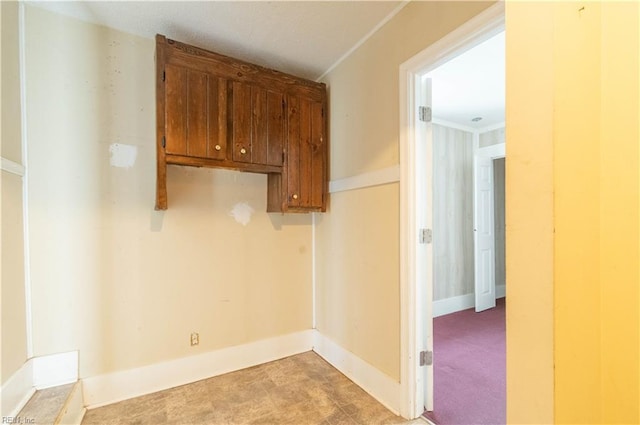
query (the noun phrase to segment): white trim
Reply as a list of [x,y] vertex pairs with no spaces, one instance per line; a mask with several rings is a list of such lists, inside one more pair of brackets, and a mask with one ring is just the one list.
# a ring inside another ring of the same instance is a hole
[[468,309],[473,308],[475,304],[475,300],[474,293],[451,297],[439,300],[433,301],[433,318],[457,312]]
[[23,364],[21,368],[16,371],[2,386],[0,393],[0,409],[1,407],[0,417],[16,417],[35,392],[33,385],[33,365],[31,359]]
[[30,257],[30,237],[29,214],[29,179],[27,142],[28,138],[27,119],[27,112],[26,67],[26,36],[25,13],[25,5],[23,1],[19,1],[19,50],[20,82],[21,115],[22,159],[22,163],[25,169],[23,177],[23,202],[22,209],[23,213],[24,269],[25,301],[26,333],[26,346],[27,358],[33,357],[33,331],[32,308],[32,301]]
[[400,383],[390,377],[317,331],[314,331],[314,346],[313,350],[350,379],[395,414],[399,414],[401,397],[400,396]]
[[22,177],[25,173],[25,167],[22,165],[8,159],[1,157],[0,160],[0,166],[2,171],[5,171]]
[[362,38],[352,47],[327,69],[324,73],[317,77],[315,81],[318,82],[324,78],[328,74],[338,66],[352,54],[380,29],[404,8],[411,0],[402,0],[402,2],[394,9],[373,28]]
[[[473,308],[475,305],[475,300],[474,293],[466,294],[433,301],[433,318]],[[497,285],[495,291],[496,299],[506,297],[506,285]]]
[[276,360],[311,350],[313,346],[313,330],[308,330],[231,347],[225,348],[201,354],[128,370],[83,379],[84,398],[86,407],[90,409],[171,388],[230,372]]
[[422,414],[422,401],[424,397],[420,382],[416,358],[418,342],[424,337],[417,330],[419,318],[423,316],[425,307],[415,296],[417,292],[430,290],[432,288],[422,288],[424,283],[416,279],[415,235],[418,231],[416,220],[416,195],[415,186],[417,171],[413,162],[416,147],[414,114],[409,112],[415,110],[417,106],[415,95],[422,75],[504,30],[504,3],[499,1],[401,65],[399,70],[400,84],[399,88],[400,102],[399,136],[401,177],[400,186],[400,248],[401,268],[400,272],[401,318],[400,352],[402,393],[401,415],[408,418],[415,418]]
[[488,132],[503,128],[505,128],[506,125],[505,122],[501,122],[493,125],[478,129],[478,133],[482,134]]
[[476,133],[478,130],[472,127],[467,126],[448,121],[435,118],[432,121],[433,124],[446,127],[455,129],[471,133]]
[[484,157],[488,157],[492,159],[497,159],[506,157],[506,143],[500,143],[498,144],[491,145],[484,147],[479,147],[475,153],[475,155]]
[[87,409],[84,406],[82,386],[82,382],[78,381],[74,386],[57,417],[54,422],[54,424],[74,425],[81,425],[82,421]]
[[311,242],[312,256],[312,329],[316,329],[317,325],[316,293],[317,284],[316,277],[316,236],[316,213],[311,213],[312,224],[311,233],[312,238]]
[[79,363],[78,365],[79,354],[77,350],[69,352],[44,356],[33,358],[33,386],[39,390],[76,382],[78,379]]
[[329,184],[329,192],[334,193],[344,191],[353,190],[398,182],[400,179],[400,169],[399,164],[391,167],[386,168],[349,177],[331,181]]

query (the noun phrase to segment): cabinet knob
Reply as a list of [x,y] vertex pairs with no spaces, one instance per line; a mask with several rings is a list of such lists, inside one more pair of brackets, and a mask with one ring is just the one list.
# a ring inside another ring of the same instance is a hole
[[221,146],[218,144],[215,145],[215,150],[218,151],[220,151],[221,150]]
[[245,153],[246,155],[246,150],[245,148],[241,148],[240,151],[240,153],[244,155]]
[[296,200],[298,199],[298,195],[297,194],[293,194],[292,197],[295,201]]

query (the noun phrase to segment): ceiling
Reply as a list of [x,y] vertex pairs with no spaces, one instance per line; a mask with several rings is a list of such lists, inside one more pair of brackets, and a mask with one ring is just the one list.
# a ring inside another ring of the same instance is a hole
[[[152,39],[158,33],[173,39],[253,63],[313,80],[320,78],[405,6],[409,1],[349,1],[28,1],[28,3],[62,14]],[[455,58],[431,72],[429,76],[434,79],[433,90],[434,117],[469,127],[484,128],[504,121],[504,32]],[[470,120],[476,117],[483,117],[478,123]]]
[[[427,77],[432,78],[432,105],[434,118],[451,122],[464,126],[480,129],[503,123],[505,119],[505,36],[502,32],[428,73]],[[483,119],[477,121],[471,121],[478,117]]]
[[59,13],[152,39],[158,33],[170,38],[263,66],[309,79],[315,80],[332,67],[372,32],[398,12],[408,2],[404,1],[31,1],[27,3]]

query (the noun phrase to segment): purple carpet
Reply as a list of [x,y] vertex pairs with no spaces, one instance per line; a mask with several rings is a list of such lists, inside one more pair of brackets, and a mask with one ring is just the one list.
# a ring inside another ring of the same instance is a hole
[[505,340],[505,298],[497,299],[497,307],[480,313],[471,309],[439,317],[434,319],[434,411],[426,414],[429,419],[440,425],[506,424],[506,363]]

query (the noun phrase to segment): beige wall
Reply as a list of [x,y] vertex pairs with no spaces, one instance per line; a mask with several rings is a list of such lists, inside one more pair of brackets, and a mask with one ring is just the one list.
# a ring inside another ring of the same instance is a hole
[[[332,194],[329,212],[317,222],[317,271],[318,327],[319,331],[394,379],[399,380],[400,373],[399,218],[399,185],[393,185]],[[342,178],[397,165],[399,161],[398,135],[399,129],[399,65],[489,6],[491,2],[411,2],[325,78],[330,93],[331,179]]]
[[[27,7],[26,12],[27,111],[29,138],[30,183],[29,188],[35,355],[80,349],[81,378],[141,366],[311,328],[311,217],[307,215],[266,215],[266,175],[170,166],[168,172],[169,209],[165,212],[154,212],[155,151],[154,41]],[[246,227],[228,213],[240,202],[247,202],[255,211]],[[200,346],[189,347],[189,333],[200,332]],[[122,167],[131,158],[126,149],[138,151],[132,167]],[[113,144],[130,145],[128,149],[116,148],[113,158],[110,153]]]
[[[22,177],[2,170],[0,180],[1,202],[1,287],[0,291],[1,305],[1,357],[0,384],[4,384],[9,377],[20,368],[27,358],[27,346],[24,280],[24,257]],[[1,43],[2,69],[0,90],[2,95],[0,152],[3,157],[21,165],[22,155],[20,105],[18,3],[14,2],[1,2]]]

